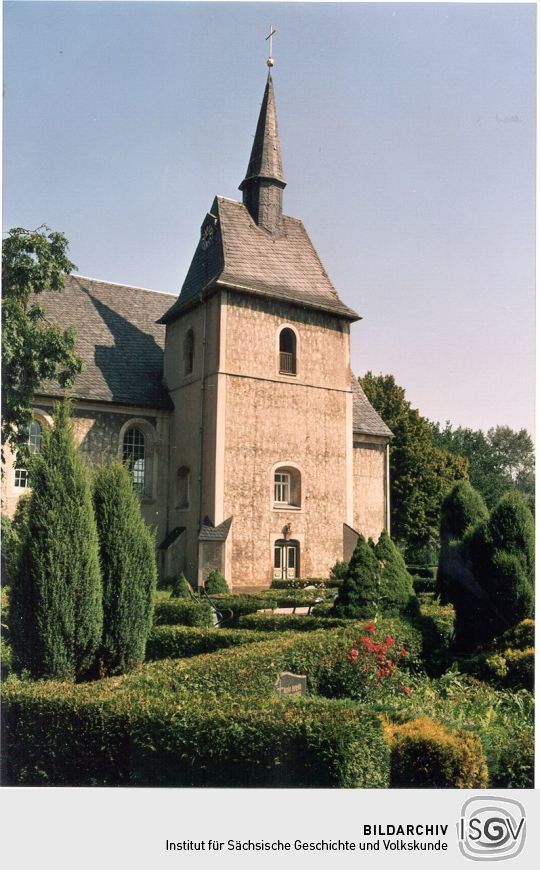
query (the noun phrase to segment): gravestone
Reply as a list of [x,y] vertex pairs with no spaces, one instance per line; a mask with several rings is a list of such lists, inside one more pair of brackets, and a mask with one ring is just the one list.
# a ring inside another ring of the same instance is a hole
[[277,695],[281,697],[293,695],[298,695],[302,696],[307,694],[307,677],[304,675],[299,675],[288,672],[283,672],[277,676],[276,691]]

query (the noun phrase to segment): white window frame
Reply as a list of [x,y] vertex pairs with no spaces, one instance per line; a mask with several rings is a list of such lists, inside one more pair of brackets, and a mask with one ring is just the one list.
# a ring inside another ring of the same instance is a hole
[[291,474],[288,472],[275,471],[274,474],[274,503],[281,505],[285,504],[290,505],[291,489]]

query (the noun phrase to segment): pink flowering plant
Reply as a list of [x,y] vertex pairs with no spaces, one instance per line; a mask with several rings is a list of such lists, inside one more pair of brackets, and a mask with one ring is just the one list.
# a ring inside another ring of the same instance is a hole
[[409,655],[407,649],[397,645],[392,635],[388,634],[383,637],[377,637],[377,627],[375,622],[368,622],[364,627],[362,635],[352,644],[348,651],[347,658],[349,665],[358,670],[363,678],[358,682],[363,688],[361,694],[365,696],[379,693],[378,689],[382,689],[384,695],[399,693],[410,695],[412,690],[403,682],[400,665]]

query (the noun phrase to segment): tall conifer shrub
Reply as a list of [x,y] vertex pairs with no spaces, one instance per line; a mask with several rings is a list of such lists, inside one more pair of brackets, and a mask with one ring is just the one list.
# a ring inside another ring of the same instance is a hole
[[357,543],[349,564],[347,573],[339,590],[333,609],[333,615],[349,618],[371,618],[376,615],[379,601],[381,577],[381,567],[371,547],[362,535],[359,535]]
[[97,472],[94,488],[94,500],[100,547],[100,553],[103,581],[103,636],[98,658],[105,674],[118,674],[126,672],[144,659],[147,637],[151,627],[157,572],[153,537],[141,516],[140,507],[129,473],[122,463],[114,461]]
[[468,481],[461,481],[455,485],[442,502],[440,528],[440,551],[437,575],[437,585],[442,604],[453,600],[454,594],[451,589],[453,583],[459,581],[460,563],[459,549],[457,545],[481,521],[487,520],[489,513],[482,497],[471,485]]
[[53,431],[43,431],[42,452],[32,459],[32,492],[21,542],[18,575],[13,585],[10,627],[15,665],[19,670],[26,669],[34,676],[69,680],[85,675],[91,667],[101,636],[103,616],[98,544],[88,473],[75,445],[69,402],[56,404]]
[[381,577],[379,603],[379,612],[389,616],[397,616],[409,606],[414,598],[414,592],[412,580],[402,555],[386,531],[383,530],[375,547],[374,552],[381,565]]
[[456,632],[458,645],[466,649],[471,649],[492,639],[533,613],[534,568],[534,520],[522,495],[516,490],[504,496],[494,508],[488,520],[480,523],[466,535],[458,553],[461,570],[459,583],[452,586],[452,598],[456,611]]

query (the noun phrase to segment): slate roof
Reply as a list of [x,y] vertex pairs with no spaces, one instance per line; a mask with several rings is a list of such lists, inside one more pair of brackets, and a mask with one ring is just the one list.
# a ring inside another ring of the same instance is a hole
[[375,435],[392,438],[393,434],[369,402],[357,378],[354,375],[351,380],[351,386],[353,394],[353,433]]
[[226,520],[216,527],[212,525],[210,521],[206,518],[201,527],[198,539],[200,541],[209,541],[222,542],[226,541],[232,523],[233,517],[231,517]]
[[[76,348],[83,361],[83,370],[69,391],[74,398],[92,401],[100,401],[158,409],[172,409],[172,403],[162,381],[165,328],[156,321],[170,299],[170,295],[127,285],[121,285],[77,275],[66,276],[63,293],[44,293],[39,298],[49,320],[59,323],[63,328],[74,327],[77,332]],[[357,379],[353,376],[351,384],[353,395],[353,432],[392,437],[392,433],[369,403]],[[203,524],[200,540],[225,540],[232,520],[227,520],[218,527]],[[60,396],[64,393],[57,384],[48,382],[42,385],[39,395]]]
[[[60,293],[49,292],[41,295],[39,300],[45,309],[47,318],[65,327],[74,327],[77,332],[76,349],[83,362],[83,370],[68,392],[75,398],[160,409],[172,409],[171,400],[162,382],[165,329],[156,323],[171,299],[171,295],[74,275],[66,276],[64,291]],[[64,393],[58,384],[47,382],[41,386],[40,394],[60,396]]]
[[307,308],[316,308],[355,322],[360,316],[341,301],[319,258],[302,222],[295,218],[283,216],[283,232],[278,235],[271,235],[255,223],[246,207],[242,203],[216,196],[210,212],[217,219],[213,239],[206,250],[199,242],[178,299],[161,319],[162,324],[171,322],[184,308],[202,293],[221,286],[295,303]]
[[272,78],[269,72],[260,112],[246,176],[240,187],[242,191],[249,180],[256,178],[276,179],[284,185],[284,179],[274,91]]

